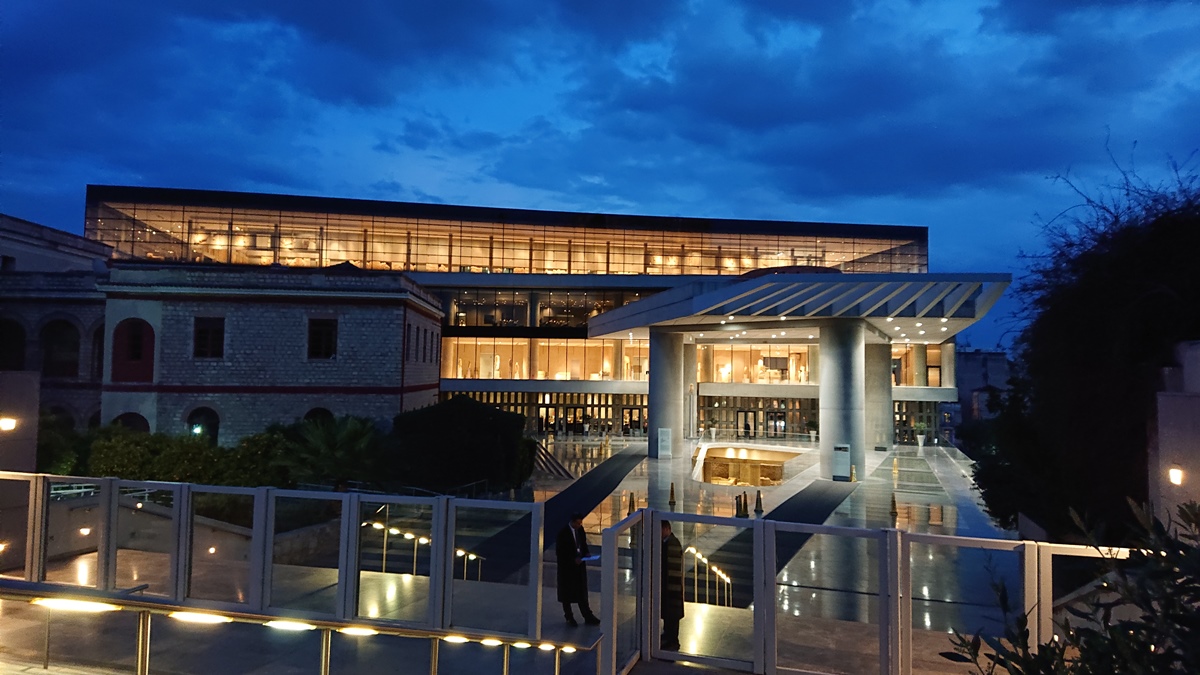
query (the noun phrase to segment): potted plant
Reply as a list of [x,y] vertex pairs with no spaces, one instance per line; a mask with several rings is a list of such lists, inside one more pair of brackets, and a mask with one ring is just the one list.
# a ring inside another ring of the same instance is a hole
[[913,428],[919,449],[923,449],[926,440],[928,429],[927,423],[923,422],[915,422]]

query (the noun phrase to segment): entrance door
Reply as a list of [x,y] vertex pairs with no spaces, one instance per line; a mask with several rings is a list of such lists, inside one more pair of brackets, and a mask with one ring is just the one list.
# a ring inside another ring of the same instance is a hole
[[538,430],[540,434],[544,434],[556,431],[557,411],[555,407],[545,406],[538,406]]
[[564,407],[563,414],[565,421],[566,429],[569,433],[580,434],[584,432],[584,407]]
[[627,435],[632,433],[634,435],[640,435],[643,430],[643,426],[645,417],[643,408],[625,408],[622,412],[622,434]]
[[769,437],[781,437],[785,435],[786,430],[785,411],[779,410],[771,410],[765,412],[765,434]]
[[757,431],[757,411],[738,411],[736,420],[737,426],[737,434],[739,438],[755,438]]

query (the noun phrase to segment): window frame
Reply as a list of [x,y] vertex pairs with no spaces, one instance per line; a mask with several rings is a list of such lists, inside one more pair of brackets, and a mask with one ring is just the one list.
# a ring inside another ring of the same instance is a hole
[[336,359],[338,348],[338,318],[322,317],[309,317],[307,327],[307,361],[328,361]]

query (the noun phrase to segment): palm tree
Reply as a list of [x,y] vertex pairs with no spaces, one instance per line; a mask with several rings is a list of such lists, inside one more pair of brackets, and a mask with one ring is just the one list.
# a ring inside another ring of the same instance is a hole
[[306,420],[293,425],[286,433],[286,452],[278,461],[297,483],[332,484],[337,491],[344,491],[352,481],[368,482],[374,477],[381,437],[380,433],[371,420],[352,416],[344,416],[339,418]]

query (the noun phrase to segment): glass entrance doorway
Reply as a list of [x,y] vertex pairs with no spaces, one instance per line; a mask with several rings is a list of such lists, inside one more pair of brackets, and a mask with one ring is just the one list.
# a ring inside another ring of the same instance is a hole
[[765,412],[765,435],[769,437],[780,437],[784,436],[787,430],[786,425],[785,411],[779,410],[770,410]]
[[739,410],[737,413],[736,422],[737,434],[739,438],[754,438],[757,434],[758,429],[757,424],[757,411],[751,411]]
[[639,435],[643,433],[646,417],[644,408],[624,408],[622,412],[622,434],[627,435]]
[[558,418],[556,407],[546,406],[538,406],[538,433],[543,434],[557,431],[556,427]]

